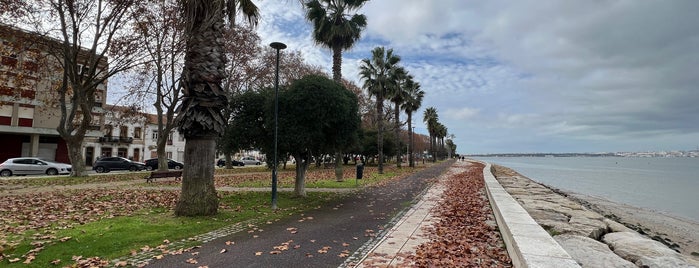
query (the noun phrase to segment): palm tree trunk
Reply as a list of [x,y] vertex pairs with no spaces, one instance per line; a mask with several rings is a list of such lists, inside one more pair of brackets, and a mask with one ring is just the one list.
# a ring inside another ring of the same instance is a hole
[[383,174],[383,161],[384,157],[383,152],[383,96],[380,91],[376,98],[377,100],[377,138],[378,160],[378,174]]
[[400,145],[400,119],[399,121],[400,113],[400,106],[397,102],[394,109],[395,117],[395,127],[394,131],[396,139],[397,146],[396,147],[396,152],[397,168],[401,168],[401,163],[402,149]]
[[214,137],[193,137],[187,139],[185,146],[185,155],[197,157],[185,157],[184,161],[185,169],[183,169],[182,184],[182,189],[180,197],[175,210],[177,216],[213,215],[217,213],[218,201],[213,179],[214,173],[213,165],[215,158],[215,149],[216,141]]
[[412,113],[408,113],[408,120],[409,146],[408,144],[409,152],[409,156],[408,154],[409,162],[409,167],[415,167],[414,158],[414,154],[413,149],[414,151],[413,144],[413,134],[411,120],[412,122]]
[[303,159],[300,153],[294,154],[296,161],[296,176],[295,181],[294,192],[297,196],[306,197],[305,182],[305,173],[309,164],[309,159]]
[[[333,50],[333,65],[332,69],[333,73],[333,80],[341,85],[342,81],[341,69],[342,57],[342,47],[338,46],[334,46],[332,50]],[[344,181],[343,174],[342,153],[342,149],[337,149],[335,153],[335,173],[336,181],[340,182]]]

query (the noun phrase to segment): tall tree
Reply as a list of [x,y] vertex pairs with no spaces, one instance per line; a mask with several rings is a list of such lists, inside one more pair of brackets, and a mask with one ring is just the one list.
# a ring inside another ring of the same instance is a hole
[[[367,0],[311,0],[305,3],[307,9],[306,18],[313,23],[314,28],[313,33],[314,41],[318,44],[330,48],[333,53],[333,62],[332,66],[333,80],[338,83],[342,83],[342,75],[341,71],[342,57],[342,51],[353,47],[355,43],[361,38],[361,31],[367,26],[366,17],[362,14],[348,14],[356,11],[364,5]],[[337,181],[343,181],[342,156],[342,152],[337,148],[335,158],[335,173]]]
[[[310,162],[309,156],[314,152],[329,153],[335,148],[347,148],[357,142],[357,134],[360,122],[356,95],[339,84],[325,77],[317,75],[309,75],[293,83],[288,90],[279,91],[279,110],[285,112],[278,114],[279,126],[280,130],[278,140],[279,152],[283,154],[288,153],[296,159],[296,169],[295,192],[297,196],[305,196],[305,174]],[[273,102],[269,100],[268,111],[266,118],[268,129],[274,125],[273,109]],[[273,148],[271,142],[267,143],[265,151],[271,152]],[[268,142],[274,139],[267,137]]]
[[330,48],[333,53],[333,67],[332,65],[333,78],[336,82],[341,83],[341,77],[342,51],[352,48],[361,36],[361,31],[367,26],[366,17],[362,14],[348,14],[356,11],[362,7],[368,0],[312,0],[305,3],[307,9],[306,18],[314,24],[313,37],[315,42],[320,45]]
[[384,159],[383,148],[383,119],[384,99],[387,94],[387,90],[395,83],[391,79],[398,68],[398,64],[400,61],[400,57],[393,54],[393,49],[385,50],[385,47],[376,47],[372,52],[372,57],[368,59],[363,59],[360,68],[360,75],[364,82],[364,88],[368,91],[370,96],[375,96],[376,100],[377,132],[378,162],[378,173],[383,175],[383,163]]
[[412,122],[412,114],[416,111],[421,107],[424,96],[424,91],[419,87],[421,87],[419,83],[414,81],[413,76],[408,76],[405,82],[406,97],[405,101],[401,107],[405,111],[407,115],[408,126],[409,136],[409,167],[415,167],[414,158],[414,148]]
[[[400,106],[405,102],[406,96],[405,86],[405,82],[408,76],[407,71],[402,67],[398,67],[391,77],[392,83],[389,89],[390,101],[394,103],[394,134],[397,140],[396,144],[400,144],[400,131],[401,127],[400,116]],[[396,151],[396,163],[398,168],[401,168],[401,160],[402,150],[400,146],[397,146]]]
[[436,161],[435,148],[434,140],[437,132],[437,125],[439,120],[436,108],[430,107],[424,111],[423,116],[423,120],[427,125],[428,131],[430,138],[430,152],[432,155],[434,161]]
[[215,149],[216,139],[224,132],[227,117],[223,113],[227,104],[227,96],[222,87],[222,81],[225,76],[226,57],[224,49],[223,37],[226,26],[224,20],[226,1],[222,0],[179,0],[182,12],[186,42],[185,60],[180,83],[183,88],[184,97],[178,109],[177,123],[179,131],[186,139],[184,164],[188,167],[183,171],[182,190],[174,212],[177,216],[185,216],[213,215],[217,213],[218,201],[213,179],[214,173]]

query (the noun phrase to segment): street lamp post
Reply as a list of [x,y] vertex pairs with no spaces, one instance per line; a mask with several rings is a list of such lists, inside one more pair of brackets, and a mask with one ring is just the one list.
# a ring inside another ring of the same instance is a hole
[[277,209],[277,171],[278,163],[277,154],[278,138],[278,98],[279,76],[279,66],[280,50],[284,49],[287,47],[284,43],[278,42],[273,42],[269,45],[276,50],[276,58],[275,81],[275,107],[274,116],[275,120],[274,135],[274,158],[272,176],[272,209]]

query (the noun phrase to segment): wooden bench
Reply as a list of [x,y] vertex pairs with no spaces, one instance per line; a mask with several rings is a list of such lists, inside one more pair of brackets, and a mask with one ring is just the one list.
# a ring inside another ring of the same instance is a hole
[[182,175],[182,170],[178,170],[174,171],[152,171],[149,176],[145,177],[147,183],[155,181],[155,179],[160,178],[167,178],[174,177],[175,181],[179,181],[181,179]]

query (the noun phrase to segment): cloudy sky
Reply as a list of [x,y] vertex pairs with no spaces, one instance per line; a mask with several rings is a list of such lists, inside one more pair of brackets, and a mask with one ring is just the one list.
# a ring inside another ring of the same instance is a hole
[[[361,59],[370,57],[370,52],[376,45],[391,48],[402,57],[402,64],[421,84],[427,95],[415,121],[417,133],[427,133],[421,116],[426,107],[436,107],[441,121],[455,137],[458,153],[540,152],[594,152],[668,150],[695,150],[699,145],[699,11],[699,1],[578,0],[574,1],[521,0],[517,1],[415,0],[372,0],[359,11],[367,16],[368,24],[361,41],[350,51],[344,53],[343,77],[359,82],[358,67]],[[330,74],[331,57],[330,50],[314,45],[311,38],[311,29],[297,0],[258,0],[262,16],[258,32],[265,43],[276,41],[285,42],[290,49],[303,51],[308,63],[325,66]]]

